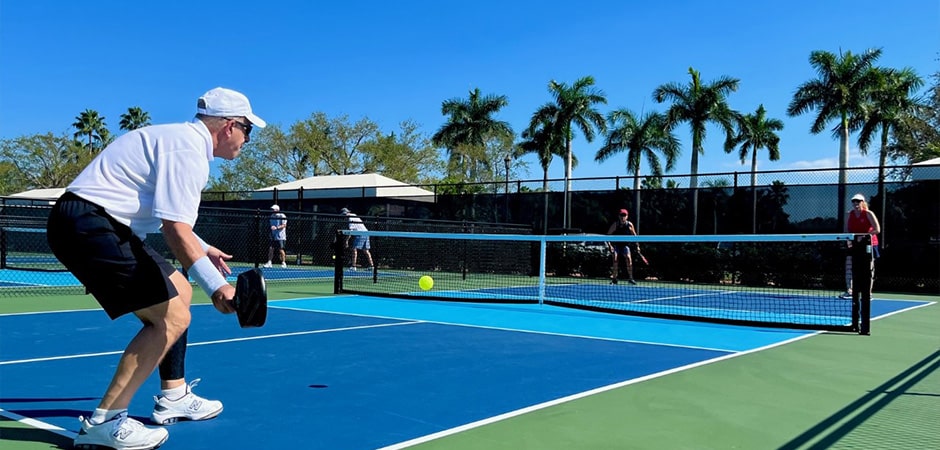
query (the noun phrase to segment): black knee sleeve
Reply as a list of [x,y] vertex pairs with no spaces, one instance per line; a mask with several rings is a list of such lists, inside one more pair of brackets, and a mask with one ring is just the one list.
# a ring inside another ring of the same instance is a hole
[[167,352],[159,366],[159,371],[161,380],[175,380],[185,378],[185,356],[187,344],[188,328]]

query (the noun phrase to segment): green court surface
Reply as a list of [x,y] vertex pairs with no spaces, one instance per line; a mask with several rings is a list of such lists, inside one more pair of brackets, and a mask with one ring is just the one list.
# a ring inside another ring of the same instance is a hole
[[[409,448],[425,450],[518,449],[779,449],[841,448],[846,449],[940,449],[940,305],[933,304],[874,321],[871,336],[834,333],[823,333],[783,345],[620,387],[590,396],[454,432]],[[69,448],[68,439],[7,420],[0,420],[0,448],[11,450]],[[91,308],[98,307],[90,296],[74,296],[0,298],[0,313]],[[272,300],[327,295],[333,290],[330,283],[298,284],[272,284],[269,291]],[[936,301],[937,297],[898,296],[878,293],[877,297]],[[202,293],[196,293],[196,302],[206,302]]]

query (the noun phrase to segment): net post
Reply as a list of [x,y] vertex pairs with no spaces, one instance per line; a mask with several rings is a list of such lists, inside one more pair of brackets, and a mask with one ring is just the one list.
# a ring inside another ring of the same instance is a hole
[[852,249],[852,263],[853,269],[852,278],[853,290],[852,294],[853,300],[853,327],[860,335],[870,335],[870,312],[873,266],[871,236],[867,234],[855,235]]
[[540,305],[544,304],[546,287],[546,253],[547,242],[544,238],[539,240],[539,253],[540,253],[538,269],[539,276],[538,293],[538,302]]
[[334,241],[333,255],[334,257],[334,294],[340,294],[342,291],[344,256],[343,252],[344,248],[344,236],[342,230],[337,229]]

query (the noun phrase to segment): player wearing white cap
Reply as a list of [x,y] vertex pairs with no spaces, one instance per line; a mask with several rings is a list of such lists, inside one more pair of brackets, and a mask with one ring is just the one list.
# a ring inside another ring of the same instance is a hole
[[265,122],[253,113],[247,97],[230,89],[214,88],[197,99],[196,117],[192,122],[150,126],[128,132],[103,149],[67,188],[50,213],[47,229],[48,243],[59,260],[80,280],[112,319],[132,312],[142,323],[141,329],[125,349],[111,381],[94,412],[88,418],[80,417],[81,428],[74,442],[78,448],[97,447],[148,449],[158,447],[169,438],[165,428],[148,428],[129,416],[127,409],[135,393],[158,366],[162,388],[150,417],[158,424],[170,424],[180,420],[205,420],[222,413],[222,402],[197,397],[191,390],[199,380],[186,383],[184,367],[192,292],[190,282],[163,257],[143,242],[147,234],[161,232],[173,255],[211,298],[216,309],[223,313],[234,313],[232,302],[235,290],[223,276],[232,272],[224,261],[232,256],[206,243],[193,232],[201,197],[209,176],[209,162],[216,157],[231,160],[238,156],[253,127],[265,127]]

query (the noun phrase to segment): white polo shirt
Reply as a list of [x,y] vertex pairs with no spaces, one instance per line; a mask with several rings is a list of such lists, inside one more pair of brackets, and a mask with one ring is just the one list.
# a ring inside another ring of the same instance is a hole
[[193,122],[150,126],[131,131],[119,137],[104,149],[78,176],[66,189],[102,207],[119,222],[130,227],[135,234],[143,240],[148,233],[158,232],[163,219],[195,225],[202,192],[208,182],[210,161],[214,158],[212,138],[207,127],[197,118]]
[[350,230],[359,231],[368,231],[361,218],[359,218],[356,214],[352,213],[348,213],[349,227]]

